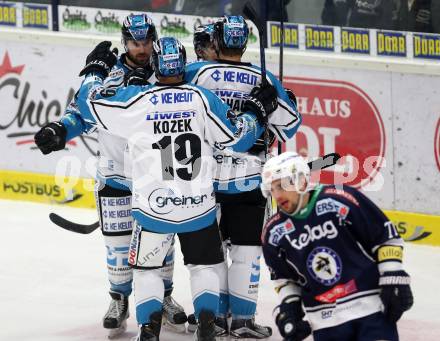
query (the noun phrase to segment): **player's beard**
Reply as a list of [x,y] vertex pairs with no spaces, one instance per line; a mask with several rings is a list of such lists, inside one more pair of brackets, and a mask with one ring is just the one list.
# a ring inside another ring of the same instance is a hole
[[139,53],[135,55],[128,53],[128,56],[131,61],[138,67],[144,67],[148,65],[149,64],[150,56],[144,53]]

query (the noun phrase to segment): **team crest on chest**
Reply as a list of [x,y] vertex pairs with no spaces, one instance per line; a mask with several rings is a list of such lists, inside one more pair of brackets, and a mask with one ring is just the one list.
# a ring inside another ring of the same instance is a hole
[[307,268],[311,276],[317,281],[322,284],[326,286],[331,286],[340,280],[342,271],[342,263],[341,259],[337,253],[330,248],[323,246],[314,248],[307,258]]

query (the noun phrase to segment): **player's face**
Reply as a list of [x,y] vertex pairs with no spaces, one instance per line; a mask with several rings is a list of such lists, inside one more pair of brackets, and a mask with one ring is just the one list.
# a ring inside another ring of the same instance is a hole
[[149,62],[152,52],[153,42],[151,38],[147,40],[138,41],[132,40],[127,40],[126,42],[127,52],[130,58],[137,66],[142,67],[146,66]]
[[298,205],[300,198],[300,190],[304,188],[304,184],[296,185],[291,183],[289,179],[285,178],[285,179],[276,180],[272,182],[271,187],[271,193],[272,197],[276,200],[278,206],[284,211],[288,213],[293,213],[296,209]]

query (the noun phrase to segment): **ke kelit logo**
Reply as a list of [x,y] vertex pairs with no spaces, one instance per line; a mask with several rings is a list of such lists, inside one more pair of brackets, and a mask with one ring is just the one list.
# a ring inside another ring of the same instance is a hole
[[[2,104],[2,113],[0,117],[0,131],[7,131],[6,137],[13,140],[14,146],[29,146],[31,150],[37,149],[34,142],[34,135],[39,129],[49,122],[59,119],[64,110],[60,100],[48,98],[48,91],[43,89],[37,94],[31,87],[32,83],[23,80],[23,72],[26,65],[21,65],[13,66],[8,52],[6,51],[0,66],[0,101]],[[90,142],[96,143],[96,137],[86,135],[79,138],[91,155],[96,155],[95,149]],[[74,89],[70,88],[65,101],[66,105],[70,103],[75,93]],[[66,142],[66,148],[77,146],[77,142],[74,140]]]
[[322,246],[314,248],[307,258],[307,268],[311,276],[317,281],[322,284],[326,286],[331,286],[338,282],[341,277],[342,271],[342,262],[339,256],[335,251],[330,248]]
[[440,119],[439,117],[437,124],[435,132],[434,145],[435,158],[437,166],[440,172]]
[[348,82],[301,78],[286,77],[285,86],[293,90],[298,100],[298,109],[303,117],[303,122],[294,138],[288,142],[288,148],[308,157],[315,157],[333,152],[337,152],[343,156],[336,165],[321,171],[319,182],[330,184],[344,184],[359,188],[368,184],[377,174],[382,164],[385,153],[386,140],[384,126],[381,116],[376,106],[371,99],[362,89]]

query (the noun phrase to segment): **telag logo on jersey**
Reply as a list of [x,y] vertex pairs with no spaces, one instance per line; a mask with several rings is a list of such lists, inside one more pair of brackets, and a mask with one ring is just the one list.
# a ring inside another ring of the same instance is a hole
[[316,215],[320,216],[327,213],[336,213],[336,215],[339,219],[339,225],[344,225],[351,222],[346,221],[346,219],[350,209],[349,207],[336,200],[331,198],[323,199],[317,202],[315,207]]
[[280,224],[276,225],[270,230],[270,234],[268,240],[269,243],[274,246],[278,246],[278,244],[282,237],[290,233],[295,231],[294,223],[290,220],[292,219],[287,219],[287,220]]
[[311,276],[317,281],[322,284],[326,286],[331,286],[340,280],[342,272],[342,263],[341,259],[337,253],[333,250],[331,248],[322,246],[314,248],[307,258],[307,263],[306,261],[307,268]]
[[338,231],[332,220],[326,220],[322,225],[318,225],[311,227],[309,225],[305,225],[304,228],[305,232],[300,234],[298,238],[290,239],[289,235],[286,236],[290,243],[295,249],[300,250],[307,246],[311,242],[325,238],[332,239],[338,237]]
[[211,77],[214,81],[218,82],[221,78],[221,72],[218,70],[214,71],[211,75]]

